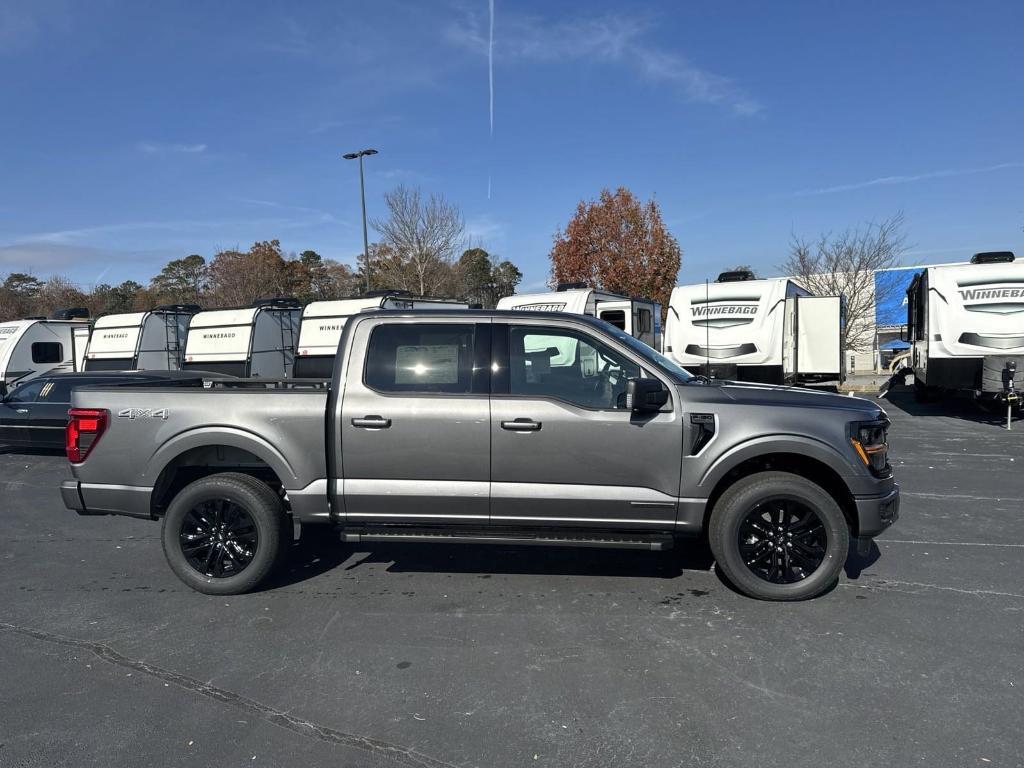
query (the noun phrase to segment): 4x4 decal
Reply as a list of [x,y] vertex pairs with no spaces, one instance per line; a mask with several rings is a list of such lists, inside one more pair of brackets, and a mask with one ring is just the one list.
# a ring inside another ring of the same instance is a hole
[[168,409],[164,408],[157,409],[135,408],[127,408],[118,411],[117,416],[121,418],[135,419],[144,418],[154,418],[167,420],[168,416]]

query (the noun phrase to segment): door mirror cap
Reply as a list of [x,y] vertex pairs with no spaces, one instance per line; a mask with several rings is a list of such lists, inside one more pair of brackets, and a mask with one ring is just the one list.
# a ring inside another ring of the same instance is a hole
[[7,396],[8,392],[8,388],[6,382],[0,379],[0,400],[5,400]]
[[635,413],[649,413],[659,411],[668,401],[669,393],[660,380],[651,378],[632,378],[627,381],[626,394],[626,407]]

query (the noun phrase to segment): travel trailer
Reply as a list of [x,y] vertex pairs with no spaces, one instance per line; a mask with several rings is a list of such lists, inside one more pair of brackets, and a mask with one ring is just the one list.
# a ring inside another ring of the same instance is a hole
[[75,308],[55,311],[53,318],[33,317],[8,322],[0,323],[0,382],[9,385],[16,381],[25,382],[50,371],[70,371],[81,370],[84,354],[88,343],[90,326],[87,308]]
[[143,312],[114,314],[102,316],[95,321],[85,356],[84,371],[159,370],[177,370],[181,368],[188,326],[193,315],[201,310],[198,305],[165,305]]
[[193,315],[187,333],[183,370],[202,370],[245,378],[286,378],[292,375],[299,326],[300,304],[295,298],[260,299],[247,307],[205,311]]
[[393,290],[369,291],[365,296],[346,299],[311,302],[304,307],[301,315],[297,355],[293,374],[295,378],[318,378],[329,379],[332,375],[337,347],[347,319],[357,313],[374,309],[425,309],[468,308],[468,303],[448,299],[416,297],[407,291]]
[[661,349],[661,305],[649,299],[627,297],[590,288],[584,283],[560,283],[555,292],[513,295],[499,299],[496,308],[510,310],[564,312],[588,315],[606,321],[657,350]]
[[721,273],[715,282],[676,287],[672,292],[666,326],[665,353],[692,373],[717,378],[775,384],[843,379],[844,374],[841,338],[844,321],[844,304],[841,296],[814,296],[789,278],[756,279],[752,273],[746,270]]
[[944,391],[971,391],[978,396],[996,398],[1009,396],[1008,385],[1015,370],[1024,371],[1024,263],[1016,263],[1011,252],[977,253],[969,263],[926,267],[914,278],[907,292],[907,340],[912,344],[911,361],[915,382],[915,394],[923,401]]

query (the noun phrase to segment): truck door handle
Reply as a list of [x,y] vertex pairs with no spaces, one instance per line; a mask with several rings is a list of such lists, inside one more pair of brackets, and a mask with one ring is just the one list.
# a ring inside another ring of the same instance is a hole
[[16,409],[16,412],[20,414],[24,414],[29,413],[29,409],[18,408],[20,409]]
[[354,427],[363,428],[371,428],[382,429],[389,428],[392,422],[390,418],[385,418],[378,415],[370,415],[360,418],[352,418],[351,423]]
[[527,418],[519,418],[511,421],[502,421],[501,424],[502,429],[513,431],[537,431],[541,429],[543,423]]

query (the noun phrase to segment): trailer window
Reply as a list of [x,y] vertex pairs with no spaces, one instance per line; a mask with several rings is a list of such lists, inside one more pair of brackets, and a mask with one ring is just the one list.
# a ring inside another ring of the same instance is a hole
[[31,354],[33,363],[40,364],[59,363],[63,361],[63,345],[58,342],[36,342],[31,345]]
[[603,320],[616,327],[624,331],[626,327],[626,315],[624,310],[606,310],[599,313],[599,319]]
[[652,330],[652,314],[650,310],[641,308],[638,315],[638,327],[637,332],[643,334],[650,333]]
[[441,324],[389,324],[376,327],[371,333],[364,375],[365,385],[382,392],[415,394],[424,393],[466,394],[471,391],[474,344],[474,329],[472,325]]

